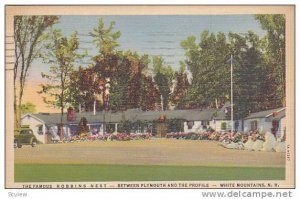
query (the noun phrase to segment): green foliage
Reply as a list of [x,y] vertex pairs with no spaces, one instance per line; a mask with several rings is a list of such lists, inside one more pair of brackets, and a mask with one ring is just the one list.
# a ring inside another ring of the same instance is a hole
[[226,130],[227,126],[227,123],[226,122],[222,122],[221,125],[221,130]]
[[[42,56],[42,50],[44,46],[44,42],[49,38],[49,30],[53,25],[58,22],[59,18],[58,16],[14,16],[14,41],[15,47],[14,78],[14,100],[15,122],[15,126],[19,128],[20,122],[20,114],[23,99],[24,89],[30,68],[33,61],[38,58]],[[18,94],[16,93],[18,89]]]
[[43,97],[45,103],[49,104],[53,106],[61,109],[61,124],[64,111],[64,109],[68,103],[70,103],[72,97],[70,94],[70,82],[71,82],[70,78],[72,73],[74,69],[74,64],[79,58],[80,60],[82,56],[77,53],[79,47],[79,43],[76,32],[72,34],[69,38],[63,36],[59,30],[54,30],[52,37],[52,42],[48,43],[47,48],[47,53],[45,57],[44,56],[44,61],[51,64],[49,74],[42,73],[42,77],[47,79],[51,84],[41,84],[42,90],[38,93],[47,95]]
[[[101,17],[99,20],[98,27],[93,30],[90,34],[94,39],[94,43],[99,49],[99,54],[93,58],[96,63],[92,66],[93,70],[96,74],[96,82],[102,82],[102,84],[105,84],[105,79],[110,78],[110,85],[109,94],[103,95],[104,91],[106,90],[94,91],[87,89],[86,90],[85,94],[92,97],[95,93],[103,96],[102,102],[109,99],[109,109],[116,110],[125,110],[131,108],[141,108],[144,110],[154,110],[155,106],[153,105],[157,102],[158,94],[157,90],[150,79],[146,76],[150,60],[148,55],[140,55],[135,52],[127,51],[124,52],[115,50],[118,45],[117,40],[122,34],[118,31],[113,33],[115,22],[111,22],[109,26],[106,28]],[[97,88],[104,87],[100,83]],[[90,104],[86,106],[92,106]]]
[[153,122],[149,121],[144,121],[138,120],[134,122],[128,121],[130,120],[125,120],[118,124],[118,132],[122,132],[129,133],[132,131],[138,131],[143,132],[148,130],[148,126],[149,124],[153,124]]
[[118,132],[121,132],[130,133],[133,126],[133,123],[131,121],[127,120],[125,120],[118,124]]
[[[152,125],[152,132],[156,132],[155,131],[154,129],[158,122],[157,120],[153,121],[144,121],[138,120],[134,122],[128,121],[130,120],[125,120],[118,124],[118,132],[124,132],[129,133],[132,131],[136,131],[140,130],[141,132],[148,131],[149,131],[150,133],[151,129],[147,128],[150,126],[148,125]],[[184,120],[180,119],[168,119],[163,123],[165,123],[167,128],[169,132],[183,132],[183,127],[184,129],[183,123],[184,125]]]
[[265,90],[265,97],[269,99],[262,105],[271,108],[285,106],[286,91],[285,85],[286,79],[285,46],[285,38],[286,40],[285,31],[285,15],[281,14],[267,14],[263,15],[255,15],[255,19],[259,21],[263,29],[267,31],[267,35],[265,36],[264,41],[263,51],[265,51],[263,57],[266,68],[267,73],[266,78],[266,84],[268,85]]
[[180,119],[168,119],[165,121],[168,127],[168,132],[183,132],[184,130],[184,120]]
[[142,96],[142,98],[141,109],[145,111],[154,110],[156,109],[156,104],[159,104],[160,102],[159,91],[156,87],[156,85],[152,78],[150,77],[143,77],[144,79],[144,93]]
[[265,84],[266,72],[263,64],[263,60],[261,48],[261,42],[256,34],[250,31],[244,36],[234,33],[229,33],[230,49],[231,52],[234,53],[233,74],[234,84],[234,100],[235,108],[234,117],[238,118],[242,118],[248,115],[249,111],[254,112],[259,111],[265,108],[259,105],[264,102]]
[[188,87],[189,89],[189,84],[188,80],[187,75],[184,70],[184,67],[182,67],[179,72],[175,72],[175,86],[172,93],[170,98],[171,102],[175,105],[175,109],[184,109],[185,107],[185,103],[184,99],[187,93]]
[[216,98],[220,103],[224,103],[225,100],[230,88],[228,82],[230,82],[230,75],[226,61],[228,59],[229,51],[229,47],[225,37],[224,33],[219,33],[216,35],[207,31],[203,31],[200,37],[201,41],[197,46],[195,37],[189,37],[185,40],[181,42],[182,47],[186,50],[186,58],[185,63],[190,72],[191,72],[192,78],[191,84],[187,92],[189,94],[185,96],[186,106],[192,108],[203,108],[207,107],[212,106]]
[[148,65],[150,61],[147,55],[139,55],[130,51],[123,52],[119,51],[115,51],[105,54],[100,54],[95,57],[96,63],[94,66],[90,66],[86,68],[80,68],[72,73],[71,84],[72,88],[71,93],[73,101],[72,103],[75,108],[80,102],[86,110],[92,110],[95,97],[96,96],[97,110],[102,110],[104,107],[99,104],[104,102],[103,89],[106,82],[106,78],[110,78],[109,99],[109,109],[117,111],[124,110],[131,108],[140,108],[144,110],[155,110],[155,103],[159,102],[159,94],[154,82],[151,77],[146,76]]
[[153,56],[153,70],[154,74],[160,74],[164,76],[165,76],[167,82],[166,83],[169,88],[172,84],[172,81],[174,77],[174,71],[172,67],[168,65],[165,65],[164,60],[162,57],[157,56]]
[[235,105],[234,110],[234,118],[238,119],[246,116],[249,112],[254,112],[284,106],[285,98],[285,19],[284,15],[255,15],[255,17],[261,24],[263,29],[267,30],[267,36],[261,39],[253,32],[249,30],[247,34],[229,33],[226,37],[224,33],[213,34],[206,31],[201,32],[200,42],[196,43],[196,39],[193,35],[180,43],[186,52],[185,64],[192,75],[191,83],[184,98],[185,106],[189,108],[201,108],[214,107],[216,100],[220,106],[230,99],[230,65],[227,61],[232,54],[234,59],[233,68],[233,88],[234,96],[233,100]]
[[99,18],[97,27],[93,29],[93,31],[88,34],[94,38],[93,43],[99,48],[99,52],[105,54],[111,52],[117,47],[119,46],[118,42],[116,40],[121,36],[121,32],[120,31],[114,32],[113,31],[115,24],[115,23],[113,20],[107,28],[104,27],[104,23],[102,18]]
[[70,95],[68,102],[70,106],[76,108],[74,109],[78,109],[78,105],[80,104],[82,108],[83,108],[87,111],[92,111],[95,98],[96,98],[97,104],[96,109],[98,110],[100,109],[99,104],[101,100],[99,96],[102,91],[101,91],[100,87],[104,85],[101,85],[102,82],[95,76],[94,69],[94,67],[90,67],[92,66],[86,68],[80,67],[76,70],[73,71],[70,76],[70,86],[68,90],[66,92],[69,97]]
[[[234,119],[244,118],[248,113],[283,106],[285,101],[285,15],[255,15],[255,19],[260,22],[263,29],[267,31],[267,36],[261,39],[254,32],[249,31],[245,34],[231,33],[225,34],[221,32],[214,34],[206,30],[201,33],[198,42],[196,36],[191,36],[180,43],[185,52],[186,59],[180,63],[180,68],[176,73],[171,66],[165,64],[163,58],[156,56],[152,57],[153,71],[153,78],[148,76],[150,60],[148,55],[140,55],[135,52],[128,51],[124,52],[116,50],[119,45],[117,41],[122,34],[118,31],[114,31],[115,22],[111,22],[106,28],[103,21],[100,17],[98,26],[89,33],[100,53],[92,59],[96,64],[74,71],[72,63],[81,58],[76,52],[79,45],[75,32],[70,39],[63,37],[59,31],[54,31],[51,42],[47,45],[48,53],[44,60],[53,65],[50,69],[50,74],[42,74],[43,77],[49,79],[53,84],[43,84],[41,93],[49,95],[51,100],[45,97],[46,102],[58,107],[63,107],[67,104],[77,107],[79,102],[88,110],[92,110],[94,100],[96,100],[97,110],[104,109],[104,101],[109,101],[109,109],[118,111],[133,108],[140,108],[144,110],[157,110],[162,95],[164,110],[168,109],[171,102],[176,109],[189,108],[196,108],[221,107],[226,101],[230,100],[230,64],[228,60],[232,54],[235,61],[233,65]],[[190,73],[191,77],[189,82],[186,70]],[[109,88],[106,88],[105,84],[109,84]]]
[[164,110],[168,109],[169,101],[170,101],[169,98],[171,93],[171,89],[173,82],[172,83],[174,76],[174,71],[171,66],[168,66],[164,64],[164,61],[162,57],[154,56],[153,59],[153,64],[154,80],[158,87],[158,89],[163,98],[163,102]]
[[81,134],[85,134],[89,132],[89,127],[87,125],[88,122],[86,118],[84,117],[83,116],[80,120],[79,125],[78,123],[78,128],[79,132],[78,130],[79,135]]
[[36,111],[36,105],[30,102],[28,102],[26,103],[21,105],[21,115],[23,115],[29,113],[35,113]]

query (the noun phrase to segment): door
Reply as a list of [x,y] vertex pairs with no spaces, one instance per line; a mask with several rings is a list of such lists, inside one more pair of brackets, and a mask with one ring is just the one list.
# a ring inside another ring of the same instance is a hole
[[276,134],[278,130],[279,126],[279,121],[277,120],[273,120],[272,122],[272,126],[271,131],[272,133],[276,138]]

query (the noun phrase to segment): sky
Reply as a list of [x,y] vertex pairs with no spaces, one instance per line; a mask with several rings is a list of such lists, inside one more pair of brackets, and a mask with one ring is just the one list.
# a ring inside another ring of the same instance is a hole
[[[121,32],[121,36],[118,41],[120,45],[117,49],[135,51],[140,54],[148,54],[151,56],[157,55],[163,57],[166,64],[178,69],[180,65],[179,62],[185,60],[184,51],[180,45],[181,41],[192,35],[196,36],[198,43],[201,31],[208,30],[214,33],[220,32],[229,33],[227,32],[245,33],[250,29],[262,37],[266,33],[260,28],[260,24],[255,20],[253,15],[141,15],[137,16],[127,15],[116,15],[112,16],[61,16],[60,22],[53,27],[62,30],[62,34],[69,35],[75,31],[79,32],[78,33],[81,51],[87,50],[89,55],[96,55],[98,51],[92,42],[92,38],[87,34],[97,27],[99,17],[102,17],[106,28],[112,20],[116,22],[114,30]],[[41,72],[47,72],[50,66],[45,64],[40,59],[33,63],[29,73],[29,82],[38,83],[42,81]],[[86,66],[91,63],[90,58],[88,57],[76,65]]]

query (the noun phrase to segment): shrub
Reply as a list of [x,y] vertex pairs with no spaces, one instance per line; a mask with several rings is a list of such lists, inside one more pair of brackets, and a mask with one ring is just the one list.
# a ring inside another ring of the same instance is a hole
[[227,123],[226,122],[222,122],[221,125],[221,130],[226,130],[227,126]]

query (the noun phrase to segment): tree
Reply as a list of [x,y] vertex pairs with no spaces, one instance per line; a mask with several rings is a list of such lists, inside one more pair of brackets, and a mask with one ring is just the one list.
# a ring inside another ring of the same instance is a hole
[[129,95],[128,93],[130,77],[129,75],[123,75],[126,74],[130,74],[131,68],[131,63],[127,55],[123,53],[119,56],[120,61],[115,72],[114,73],[113,78],[111,82],[110,97],[110,103],[111,109],[118,110],[126,110],[129,99]]
[[99,53],[100,53],[104,54],[109,53],[115,50],[115,48],[119,46],[117,39],[121,36],[121,32],[120,31],[114,32],[113,31],[115,24],[114,20],[110,23],[109,27],[105,28],[104,25],[103,19],[101,18],[99,18],[97,27],[93,29],[93,31],[88,34],[94,38],[93,42],[99,49]]
[[70,86],[68,90],[68,95],[70,96],[70,100],[69,103],[77,110],[79,110],[79,104],[87,111],[92,111],[93,109],[94,104],[94,100],[96,100],[96,110],[100,110],[102,107],[99,105],[102,100],[100,98],[100,93],[102,92],[101,88],[105,85],[103,85],[104,81],[98,78],[95,72],[95,67],[93,66],[89,66],[86,68],[84,68],[80,66],[78,70],[74,70],[71,74],[70,81]]
[[30,102],[28,102],[26,103],[21,105],[21,115],[23,115],[29,113],[35,113],[36,111],[36,105]]
[[228,95],[230,92],[230,68],[226,63],[229,53],[229,47],[224,33],[219,33],[216,35],[207,31],[202,31],[200,38],[200,43],[196,45],[196,38],[192,36],[181,42],[181,46],[186,50],[186,58],[185,63],[190,71],[192,76],[191,80],[191,84],[188,89],[187,94],[184,100],[187,107],[192,108],[200,108],[215,107],[215,101],[217,101],[219,105],[224,104],[227,99],[228,101]]
[[[57,23],[59,18],[56,16],[14,16],[14,34],[15,52],[14,75],[14,103],[15,123],[15,127],[20,127],[20,114],[25,85],[26,85],[26,80],[28,76],[28,71],[33,61],[39,57],[41,52],[40,50],[43,46],[43,42],[47,39],[48,34],[47,33],[48,29],[54,24]],[[19,79],[19,82],[16,80]]]
[[95,80],[98,81],[103,81],[102,92],[102,99],[103,109],[108,108],[105,104],[109,105],[109,99],[110,97],[108,88],[105,88],[111,84],[111,80],[118,66],[118,63],[120,59],[120,53],[116,51],[116,47],[119,46],[117,40],[121,35],[120,31],[114,32],[113,31],[115,24],[114,20],[110,23],[109,27],[105,28],[102,18],[99,18],[97,27],[93,29],[94,30],[88,34],[93,38],[93,42],[99,50],[99,54],[93,58],[96,63],[94,67],[95,67],[95,71],[96,75]]
[[[42,84],[42,90],[38,93],[42,94],[43,93],[49,97],[43,97],[44,102],[54,106],[60,108],[61,112],[60,125],[61,130],[63,125],[63,120],[64,110],[70,100],[70,96],[68,95],[68,91],[70,87],[70,78],[74,68],[74,64],[76,60],[80,59],[82,56],[76,53],[79,47],[79,44],[76,31],[68,38],[62,35],[60,31],[57,30],[53,32],[52,39],[53,41],[47,45],[48,54],[45,57],[45,61],[53,66],[50,67],[50,74],[42,73],[42,77],[47,79],[51,83],[46,84]],[[62,140],[62,131],[60,134]]]
[[156,109],[156,105],[160,103],[160,99],[159,90],[158,90],[152,77],[143,76],[144,80],[144,93],[142,96],[142,98],[141,109],[145,111],[155,111]]
[[[102,110],[104,109],[116,111],[122,111],[131,108],[140,108],[147,109],[148,105],[152,110],[154,102],[150,105],[148,97],[146,100],[145,96],[152,96],[151,92],[155,90],[154,87],[146,76],[148,65],[150,61],[148,55],[139,55],[135,52],[128,51],[124,52],[116,49],[119,45],[117,41],[121,34],[119,31],[114,31],[115,22],[111,22],[107,28],[100,17],[97,29],[95,27],[89,35],[93,37],[93,41],[99,50],[99,54],[92,58],[95,64],[85,68],[79,68],[79,70],[73,72],[71,80],[71,93],[73,96],[73,103],[82,103],[87,110],[90,110],[94,104],[94,100],[96,100],[97,110]],[[106,85],[109,84],[109,93]],[[98,100],[101,94],[102,100]],[[109,83],[106,81],[109,79]]]
[[168,109],[169,102],[170,100],[169,99],[171,92],[171,88],[173,84],[174,72],[171,66],[168,66],[164,64],[164,61],[162,57],[154,56],[153,59],[153,65],[154,79],[159,91],[162,98],[163,104],[163,109],[166,110]]
[[265,106],[268,83],[266,79],[268,73],[263,60],[264,52],[262,46],[262,41],[254,32],[250,31],[246,34],[229,33],[226,39],[225,33],[219,33],[215,36],[207,31],[202,32],[199,45],[196,45],[196,37],[190,37],[183,41],[182,45],[186,52],[186,58],[185,62],[192,75],[192,82],[188,89],[185,99],[186,106],[193,108],[203,108],[214,107],[216,101],[216,107],[221,107],[225,102],[230,100],[230,63],[227,61],[232,54],[234,59],[233,68],[233,88],[234,118],[239,119],[245,117],[250,112],[264,110],[268,107]]
[[231,54],[234,56],[233,72],[234,70],[233,80],[234,84],[233,88],[234,96],[233,100],[234,100],[234,118],[243,118],[249,114],[249,112],[254,112],[266,109],[260,105],[265,101],[264,85],[264,81],[266,74],[262,60],[261,41],[257,35],[250,30],[248,33],[242,36],[242,35],[234,33],[229,33],[229,42]]
[[178,72],[175,72],[175,86],[171,96],[171,101],[175,106],[176,109],[181,109],[185,108],[185,104],[184,99],[187,93],[187,92],[189,85],[189,84],[186,72],[185,73],[185,68],[181,68]]
[[143,103],[143,97],[146,93],[146,85],[147,83],[145,78],[145,74],[147,71],[150,60],[149,61],[148,55],[144,55],[140,56],[136,53],[134,53],[128,55],[131,65],[129,76],[129,81],[128,92],[129,96],[128,101],[128,107],[126,108],[141,108]]
[[80,120],[79,124],[78,125],[78,134],[81,136],[86,136],[89,131],[89,127],[87,126],[88,122],[86,118],[84,117],[83,116]]
[[264,49],[266,53],[264,53],[264,61],[266,65],[268,73],[266,80],[270,87],[266,90],[267,94],[267,98],[269,103],[265,104],[270,108],[275,108],[285,106],[286,92],[285,84],[286,80],[286,74],[285,51],[285,15],[281,14],[263,14],[261,15],[255,15],[255,19],[259,21],[261,25],[262,29],[266,30],[267,34],[264,39],[265,48]]
[[123,121],[121,121],[121,122],[118,126],[118,132],[130,133],[133,126],[133,123],[131,121],[127,120]]

